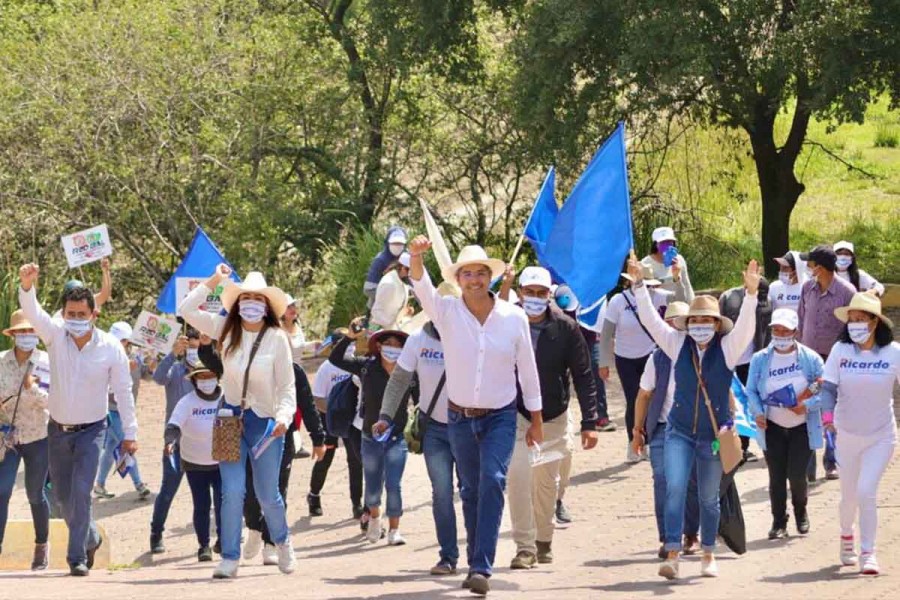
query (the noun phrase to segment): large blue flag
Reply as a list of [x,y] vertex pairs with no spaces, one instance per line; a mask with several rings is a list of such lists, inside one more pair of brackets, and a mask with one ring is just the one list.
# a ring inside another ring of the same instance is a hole
[[543,183],[528,221],[525,226],[524,234],[532,246],[540,263],[546,268],[546,262],[544,258],[544,250],[559,211],[555,198],[555,167],[550,167]]
[[631,211],[625,152],[624,124],[620,122],[615,131],[599,149],[575,185],[570,195],[560,210],[544,249],[544,256],[551,267],[572,289],[583,306],[592,307],[617,285],[624,261],[633,245]]
[[166,284],[158,298],[157,309],[163,313],[175,314],[177,306],[176,287],[178,278],[204,278],[209,277],[220,263],[228,264],[232,269],[231,279],[237,282],[242,281],[234,269],[224,256],[202,229],[198,227],[187,252],[181,263]]

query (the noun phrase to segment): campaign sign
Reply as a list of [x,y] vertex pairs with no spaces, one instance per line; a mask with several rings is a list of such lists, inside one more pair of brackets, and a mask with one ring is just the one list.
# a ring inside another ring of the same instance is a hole
[[50,377],[50,372],[49,361],[44,358],[34,363],[32,374],[37,378],[39,387],[45,391],[49,390],[51,378]]
[[135,344],[152,349],[162,354],[169,354],[180,332],[180,326],[177,321],[167,319],[146,311],[142,311],[135,324],[131,340]]
[[[199,285],[205,281],[205,278],[178,277],[176,280],[176,307],[180,307],[181,303],[187,295]],[[206,300],[199,306],[200,310],[214,314],[219,314],[222,309],[221,295],[225,286],[220,284],[216,288],[211,294],[207,295]],[[175,313],[181,317],[180,309]]]
[[70,235],[62,236],[61,240],[66,256],[69,267],[73,268],[96,261],[112,254],[112,246],[106,224],[102,225],[75,233]]

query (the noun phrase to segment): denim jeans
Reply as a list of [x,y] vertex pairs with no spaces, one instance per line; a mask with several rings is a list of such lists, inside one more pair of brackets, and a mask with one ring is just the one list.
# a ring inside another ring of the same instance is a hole
[[[99,473],[97,479],[97,484],[105,488],[108,476],[114,465],[114,452],[124,439],[124,432],[121,421],[120,415],[118,411],[110,411],[108,415],[108,426],[103,449],[100,460]],[[130,474],[133,484],[138,488],[142,483],[137,460],[135,456],[135,460]]]
[[8,516],[8,508],[20,462],[25,461],[25,483],[26,493],[30,506],[35,534],[35,544],[47,543],[49,535],[49,504],[44,487],[49,467],[48,439],[44,438],[33,442],[16,446],[15,450],[7,449],[4,459],[0,463],[0,547],[2,547]]
[[720,515],[719,490],[722,473],[722,465],[719,456],[712,453],[711,440],[701,440],[674,430],[671,425],[667,428],[664,452],[664,462],[666,479],[665,528],[665,550],[670,551],[680,551],[682,547],[682,537],[685,521],[685,508],[691,474],[696,466],[700,512],[701,545],[704,551],[712,552],[715,547]]
[[[246,489],[244,505],[244,520],[248,530],[259,531],[262,535],[262,539],[265,544],[273,544],[259,501],[252,486]],[[279,472],[278,488],[286,507],[287,493],[294,456],[294,445],[292,439],[292,428],[284,435],[285,445],[283,450]],[[252,462],[247,461],[247,479],[252,480]]]
[[461,484],[460,491],[467,537],[467,557],[470,573],[479,573],[488,577],[492,574],[504,504],[504,494],[509,466],[515,444],[517,411],[514,403],[478,418],[469,418],[455,411],[449,411],[448,434],[453,455],[456,460]]
[[96,548],[100,543],[100,536],[92,516],[92,487],[97,476],[100,454],[104,442],[107,424],[105,419],[76,432],[63,432],[52,421],[48,427],[49,453],[49,468],[53,486],[69,531],[67,561],[70,566],[86,563],[86,550]]
[[235,462],[221,462],[219,466],[222,482],[222,495],[221,540],[223,559],[239,560],[244,501],[246,493],[246,460],[252,461],[253,470],[252,483],[266,520],[273,541],[277,544],[288,542],[289,532],[286,517],[285,504],[278,487],[281,462],[284,446],[284,437],[277,438],[257,460],[252,457],[250,450],[255,443],[259,441],[265,432],[268,420],[258,416],[250,409],[243,411],[243,430],[239,460]]
[[448,435],[448,425],[430,418],[423,441],[423,451],[427,472],[432,485],[432,510],[438,542],[440,546],[440,560],[456,567],[459,557],[459,551],[457,541],[457,529],[453,487],[454,459]]
[[401,482],[406,463],[408,452],[406,441],[401,434],[390,437],[386,442],[379,442],[363,435],[361,448],[365,485],[364,499],[367,507],[372,508],[381,506],[382,489],[387,489],[386,516],[390,518],[399,518],[403,513]]
[[174,456],[175,468],[173,468],[169,457],[163,454],[162,463],[162,482],[154,503],[154,507],[151,522],[151,534],[162,535],[171,505],[180,486],[183,476],[183,472],[180,467],[181,463],[180,453],[176,444]]
[[599,349],[595,343],[591,349],[590,355],[591,361],[591,368],[597,391],[598,418],[601,419],[609,419],[605,381],[599,376]]
[[[665,505],[667,489],[667,482],[665,472],[665,462],[666,428],[663,424],[659,424],[654,431],[653,437],[649,444],[654,496],[654,507],[660,543],[665,542]],[[691,473],[688,488],[684,518],[684,534],[694,536],[698,534],[700,529],[700,510],[697,486],[697,471],[696,466]]]
[[201,548],[210,546],[210,510],[214,505],[217,537],[221,537],[221,512],[222,490],[221,476],[219,470],[193,470],[186,473],[193,500],[193,524],[198,543]]

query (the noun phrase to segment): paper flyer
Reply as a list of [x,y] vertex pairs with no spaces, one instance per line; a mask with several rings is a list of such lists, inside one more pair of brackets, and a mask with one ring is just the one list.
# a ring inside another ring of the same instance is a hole
[[251,450],[254,459],[258,459],[275,440],[276,438],[272,436],[275,427],[275,423],[274,419],[269,419],[264,433],[261,437],[254,445]]

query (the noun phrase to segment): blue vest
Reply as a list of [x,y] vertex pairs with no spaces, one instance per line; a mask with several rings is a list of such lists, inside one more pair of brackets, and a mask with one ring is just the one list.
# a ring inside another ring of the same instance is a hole
[[655,368],[656,378],[656,384],[651,398],[646,419],[644,426],[647,433],[647,440],[652,439],[655,431],[659,423],[660,417],[666,396],[670,378],[672,361],[662,350],[656,348],[651,357]]
[[[713,440],[716,436],[711,424],[703,393],[698,387],[697,375],[693,362],[697,352],[695,343],[691,337],[686,338],[675,365],[676,386],[674,403],[668,419],[669,425],[684,435],[693,436],[702,440]],[[701,371],[719,427],[730,420],[730,388],[734,372],[728,368],[722,348],[720,334],[716,334],[704,353],[701,365]]]

